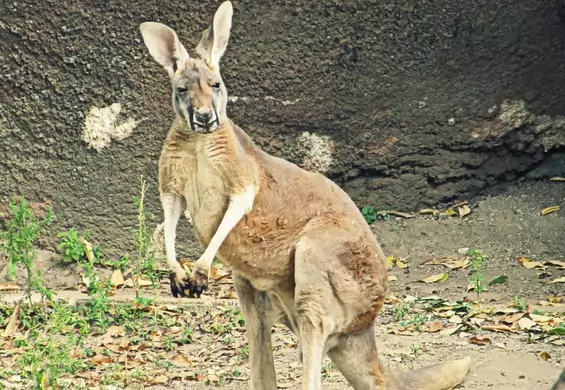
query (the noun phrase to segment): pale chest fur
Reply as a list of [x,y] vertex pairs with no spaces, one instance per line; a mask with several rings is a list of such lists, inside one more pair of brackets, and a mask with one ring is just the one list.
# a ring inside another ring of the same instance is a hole
[[194,157],[195,163],[190,172],[190,179],[186,184],[184,195],[187,209],[191,214],[196,235],[203,245],[207,245],[218,227],[225,212],[229,201],[229,190],[223,177],[218,174],[217,162],[212,159],[200,147]]

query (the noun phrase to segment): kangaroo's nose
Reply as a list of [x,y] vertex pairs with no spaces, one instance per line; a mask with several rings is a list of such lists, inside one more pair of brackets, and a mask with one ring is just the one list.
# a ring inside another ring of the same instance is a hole
[[213,116],[211,112],[205,113],[200,113],[196,112],[195,115],[196,122],[198,122],[202,124],[207,124],[212,121],[212,116]]

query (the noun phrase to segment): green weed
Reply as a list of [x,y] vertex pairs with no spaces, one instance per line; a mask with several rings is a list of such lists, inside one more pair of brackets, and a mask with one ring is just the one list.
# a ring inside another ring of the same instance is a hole
[[8,205],[10,214],[10,218],[5,222],[5,230],[0,230],[0,250],[5,251],[8,263],[8,278],[14,280],[18,264],[23,265],[27,272],[26,295],[29,298],[33,292],[38,292],[45,298],[51,300],[53,296],[50,290],[45,287],[44,283],[42,270],[34,270],[33,264],[36,257],[36,250],[35,243],[41,231],[53,221],[54,215],[51,208],[47,207],[47,215],[42,219],[38,219],[32,209],[24,197],[19,197],[19,199],[12,198]]
[[409,311],[409,306],[405,304],[398,304],[393,307],[393,312],[394,320],[397,322],[401,321],[405,319]]
[[517,309],[518,308],[523,311],[526,311],[528,307],[528,304],[520,299],[518,296],[514,296],[513,301],[514,299],[514,305]]
[[[135,237],[137,257],[133,272],[141,279],[142,275],[145,275],[151,282],[153,287],[157,286],[158,275],[155,262],[155,255],[154,250],[151,246],[151,233],[146,224],[147,216],[144,205],[146,193],[148,186],[142,176],[140,182],[141,186],[140,195],[132,197],[137,208],[138,214],[138,225],[135,233]],[[137,278],[134,278],[134,284],[136,284]],[[135,287],[138,288],[137,284]]]
[[371,206],[366,206],[362,207],[361,212],[365,219],[368,224],[370,224],[376,221],[377,217],[377,215],[375,209]]

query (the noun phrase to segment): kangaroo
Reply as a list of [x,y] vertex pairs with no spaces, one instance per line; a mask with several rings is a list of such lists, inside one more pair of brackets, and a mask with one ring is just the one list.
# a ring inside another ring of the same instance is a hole
[[[419,390],[447,390],[463,381],[470,364],[470,358],[444,363],[397,375],[388,373],[379,359],[374,332],[375,320],[383,304],[388,286],[385,255],[356,205],[342,189],[323,175],[307,171],[288,161],[268,154],[257,147],[249,136],[226,115],[227,91],[220,73],[220,60],[225,52],[230,35],[233,11],[231,2],[225,1],[218,7],[210,27],[204,31],[195,51],[197,57],[190,57],[173,29],[160,23],[148,22],[140,24],[140,32],[149,53],[168,73],[172,86],[172,104],[175,117],[165,142],[159,163],[159,185],[164,217],[165,252],[171,271],[171,291],[174,296],[200,295],[206,289],[212,262],[215,257],[231,268],[238,300],[245,319],[251,372],[250,385],[252,390],[276,390],[277,386],[271,340],[273,323],[282,322],[298,336],[303,368],[302,390],[321,390],[321,367],[324,355],[329,357],[354,389]],[[188,277],[175,258],[175,232],[177,221],[185,208],[192,221],[196,237],[205,248]]]
[[558,377],[556,381],[553,385],[550,390],[565,390],[565,370],[563,370],[559,377]]

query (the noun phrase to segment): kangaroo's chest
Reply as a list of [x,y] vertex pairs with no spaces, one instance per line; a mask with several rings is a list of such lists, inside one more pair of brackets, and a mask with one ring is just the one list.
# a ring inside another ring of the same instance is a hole
[[191,215],[195,232],[198,238],[204,245],[208,245],[218,227],[227,208],[229,200],[229,190],[224,179],[219,174],[217,169],[211,161],[204,156],[196,155],[194,161],[195,163],[191,170],[190,180],[186,183],[185,192],[185,199],[187,204],[187,208]]

